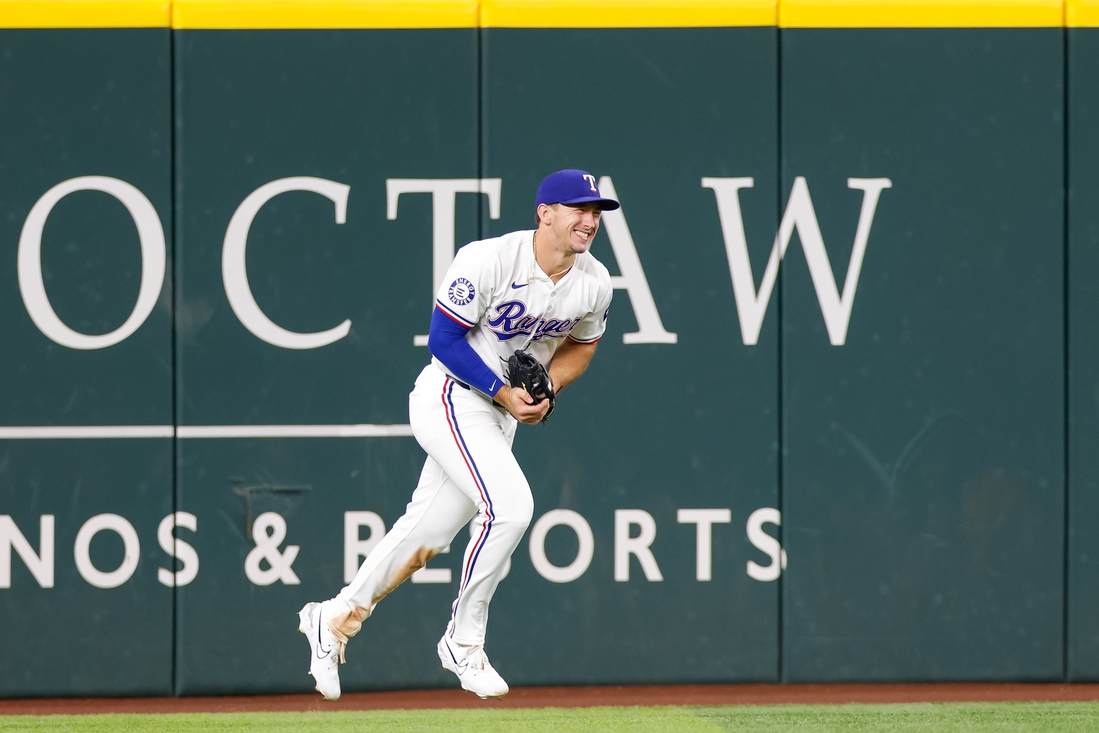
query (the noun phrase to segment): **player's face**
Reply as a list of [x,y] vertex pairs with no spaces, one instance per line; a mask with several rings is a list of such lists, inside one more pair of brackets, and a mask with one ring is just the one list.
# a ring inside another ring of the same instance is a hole
[[559,246],[566,251],[575,254],[584,253],[589,249],[598,229],[602,211],[595,202],[571,206],[559,204],[553,205],[554,214],[552,228]]

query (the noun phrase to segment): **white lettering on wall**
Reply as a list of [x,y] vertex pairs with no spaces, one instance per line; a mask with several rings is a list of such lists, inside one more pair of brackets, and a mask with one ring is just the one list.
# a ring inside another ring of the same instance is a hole
[[[646,577],[651,582],[662,581],[663,577],[650,547],[656,536],[656,524],[654,518],[646,511],[638,509],[621,509],[615,511],[614,579],[618,582],[625,582],[629,580],[631,554],[637,558]],[[639,526],[639,534],[635,537],[629,536],[633,525]]]
[[[677,334],[665,330],[632,237],[625,218],[624,207],[616,210],[603,212],[601,220],[606,230],[621,275],[611,277],[613,289],[626,289],[638,326],[638,331],[623,334],[623,344],[655,343],[666,344],[677,344]],[[619,200],[611,176],[602,176],[598,185],[604,196]]]
[[345,224],[350,186],[325,179],[304,176],[279,179],[261,186],[246,197],[234,212],[225,234],[222,255],[222,274],[225,291],[232,310],[244,326],[257,337],[270,344],[287,349],[315,349],[342,339],[348,334],[351,324],[349,319],[335,327],[324,331],[308,333],[293,332],[279,326],[269,319],[256,302],[248,281],[246,265],[246,250],[248,233],[256,215],[266,202],[280,194],[292,191],[307,191],[321,194],[335,203],[335,224]]
[[[162,224],[154,207],[141,191],[125,181],[105,176],[83,176],[64,181],[49,189],[32,207],[24,223],[19,239],[17,259],[18,282],[22,299],[29,315],[41,332],[56,343],[73,349],[90,350],[106,348],[125,340],[141,326],[151,313],[160,295],[166,268],[166,246]],[[41,264],[42,235],[45,223],[51,211],[62,198],[77,191],[99,191],[115,197],[127,208],[137,228],[142,258],[141,278],[137,301],[129,316],[120,327],[106,334],[90,335],[80,333],[70,328],[60,320],[49,301],[45,288]]]
[[845,343],[858,281],[877,204],[883,189],[893,187],[889,178],[862,179],[848,178],[848,188],[864,191],[863,202],[842,295],[838,290],[805,178],[798,175],[795,181],[757,293],[748,251],[738,191],[754,185],[754,178],[702,178],[702,187],[712,189],[715,193],[744,345],[756,345],[777,276],[780,260],[784,257],[795,228],[799,236],[832,346]]
[[163,518],[158,527],[157,534],[159,546],[171,557],[180,560],[183,568],[174,572],[162,567],[158,567],[158,581],[163,585],[170,587],[180,587],[188,585],[196,578],[199,568],[199,557],[193,546],[184,541],[173,536],[173,531],[177,526],[197,532],[197,517],[189,512],[178,511]]
[[[167,267],[164,229],[154,206],[136,187],[122,180],[105,176],[84,176],[63,181],[47,191],[30,210],[19,238],[17,270],[20,292],[29,316],[46,337],[69,348],[87,350],[106,348],[127,339],[147,320],[160,296]],[[142,256],[141,282],[135,306],[121,327],[102,335],[81,334],[62,323],[47,297],[42,270],[42,234],[47,217],[60,200],[71,193],[86,190],[103,192],[115,197],[126,207],[137,228]],[[757,292],[746,240],[738,191],[755,186],[752,177],[702,177],[701,183],[715,194],[743,343],[756,345],[773,291],[781,261],[796,230],[804,253],[831,344],[844,345],[873,221],[882,191],[893,186],[889,178],[848,178],[847,187],[864,193],[847,272],[841,292],[827,252],[805,178],[798,175],[795,180]],[[325,196],[335,204],[335,223],[345,224],[350,186],[325,179],[300,175],[271,181],[252,192],[236,209],[226,230],[222,254],[222,279],[230,306],[245,328],[265,342],[286,349],[316,349],[346,337],[352,325],[349,319],[328,330],[304,333],[292,332],[274,323],[259,307],[249,285],[246,264],[247,236],[255,217],[266,202],[288,191],[308,191]],[[500,219],[501,179],[386,179],[386,219],[396,220],[401,194],[430,194],[432,198],[432,293],[438,290],[455,253],[455,208],[457,193],[487,194],[490,219]],[[612,276],[613,288],[626,290],[639,330],[623,334],[624,344],[677,343],[678,335],[665,329],[622,208],[602,215],[620,275]],[[619,198],[612,178],[604,175],[598,183],[608,196]],[[414,345],[427,345],[427,335],[415,335]]]
[[787,553],[781,546],[778,540],[764,532],[762,525],[768,523],[781,525],[781,516],[779,510],[775,508],[765,507],[756,510],[749,516],[746,527],[747,531],[747,536],[751,544],[771,558],[771,563],[767,566],[761,566],[750,559],[747,563],[747,574],[752,578],[759,581],[768,582],[778,579],[782,571],[787,565]]
[[0,589],[7,589],[11,587],[11,551],[13,547],[41,588],[52,588],[54,584],[54,535],[55,519],[54,515],[40,515],[39,552],[35,553],[32,546],[16,525],[10,515],[0,515]]
[[[432,245],[432,302],[455,255],[455,201],[458,193],[474,193],[488,195],[490,219],[499,220],[502,178],[483,179],[386,179],[387,205],[387,220],[397,219],[399,197],[403,194],[430,193],[432,197],[433,240]],[[414,346],[427,346],[427,335],[415,335]]]
[[[81,576],[94,587],[106,589],[119,587],[131,578],[138,565],[140,557],[140,542],[136,531],[130,522],[117,514],[106,513],[93,516],[78,531],[74,545],[74,558],[77,569]],[[95,567],[90,558],[90,544],[95,535],[103,531],[112,531],[122,539],[124,546],[124,556],[119,566],[112,571],[104,572]]]
[[[529,543],[529,551],[532,564],[538,573],[546,579],[556,583],[568,583],[576,580],[586,572],[590,565],[594,555],[595,544],[592,529],[583,516],[573,510],[565,509],[556,509],[545,514],[532,526]],[[549,561],[545,553],[545,540],[550,530],[558,526],[567,526],[573,530],[578,540],[578,548],[576,556],[567,566],[556,566]]]
[[[371,511],[346,511],[344,515],[344,584],[350,584],[354,579],[362,561],[386,535],[385,521],[377,514]],[[360,527],[366,527],[371,531],[365,540],[360,539]]]
[[712,581],[712,524],[717,523],[731,523],[731,510],[727,508],[722,509],[679,509],[677,513],[677,521],[682,524],[691,523],[696,524],[696,580],[701,581]]
[[[80,575],[94,587],[108,589],[124,585],[136,571],[141,554],[138,535],[130,521],[116,514],[99,514],[88,519],[78,531],[74,544],[74,559]],[[561,584],[576,581],[589,570],[595,555],[595,536],[587,519],[572,509],[553,509],[542,516],[532,525],[528,549],[533,568],[545,579]],[[255,545],[245,559],[245,575],[254,585],[268,586],[280,581],[287,586],[301,584],[292,566],[301,550],[296,544],[279,549],[288,534],[286,520],[277,512],[265,512],[255,519],[251,532]],[[0,515],[0,589],[10,588],[13,547],[42,589],[55,587],[55,515],[41,515],[37,552],[9,515]],[[614,518],[614,581],[629,581],[631,556],[636,558],[647,580],[655,583],[664,579],[651,548],[657,534],[657,522],[649,512],[639,509],[617,509]],[[157,567],[158,582],[168,587],[189,585],[196,579],[200,566],[198,553],[192,545],[173,536],[177,527],[197,532],[197,516],[181,511],[164,516],[157,528],[158,544],[168,556],[181,562],[179,571]],[[767,566],[747,560],[747,576],[767,583],[778,579],[788,563],[787,553],[776,538],[764,531],[764,524],[781,525],[780,510],[767,506],[753,511],[746,522],[746,535],[752,546],[771,559]],[[372,511],[349,511],[344,513],[344,583],[352,583],[362,560],[372,552],[386,535],[385,522]],[[713,525],[732,522],[732,512],[729,508],[677,509],[677,522],[696,525],[696,581],[713,581]],[[123,540],[124,556],[116,570],[104,571],[91,564],[90,545],[99,532],[112,531]],[[548,534],[557,526],[569,527],[577,537],[577,552],[570,563],[561,567],[550,562],[545,547]],[[414,584],[452,583],[452,569],[422,567],[411,576]],[[361,528],[369,528],[369,537],[360,540]],[[509,559],[503,575],[511,569]],[[451,552],[448,545],[440,554]]]
[[[245,574],[252,583],[259,586],[268,586],[280,580],[284,585],[298,585],[301,581],[291,567],[301,547],[296,545],[287,545],[285,550],[280,551],[279,547],[286,537],[287,527],[284,517],[275,512],[264,512],[257,517],[253,523],[252,534],[256,546],[247,554],[245,562]],[[265,570],[261,565],[262,561],[269,565]]]

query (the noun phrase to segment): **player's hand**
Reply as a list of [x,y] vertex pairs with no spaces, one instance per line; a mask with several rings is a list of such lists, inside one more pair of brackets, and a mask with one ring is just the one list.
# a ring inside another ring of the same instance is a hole
[[527,424],[536,424],[540,422],[549,408],[549,400],[542,400],[539,404],[534,404],[534,398],[523,389],[504,386],[496,393],[493,400],[502,406],[520,422]]

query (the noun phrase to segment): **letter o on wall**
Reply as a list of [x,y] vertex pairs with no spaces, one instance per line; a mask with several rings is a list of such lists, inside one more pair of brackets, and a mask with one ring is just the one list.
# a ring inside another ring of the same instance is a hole
[[[566,509],[556,509],[545,514],[535,523],[531,531],[529,547],[532,564],[539,574],[551,582],[560,583],[572,582],[582,576],[589,567],[594,554],[594,536],[589,524],[579,513]],[[561,525],[571,527],[576,534],[579,542],[579,546],[576,557],[568,566],[561,567],[551,564],[545,554],[545,540],[550,529]]]
[[[166,245],[162,224],[153,205],[143,193],[132,185],[119,179],[102,176],[84,176],[67,180],[52,187],[34,204],[27,217],[20,235],[17,258],[18,283],[24,304],[33,322],[51,340],[69,348],[85,350],[101,349],[117,344],[132,335],[150,315],[160,295],[166,270]],[[129,317],[117,330],[101,335],[86,335],[71,329],[60,320],[49,301],[45,288],[41,265],[42,233],[48,216],[59,201],[71,193],[88,190],[102,192],[113,196],[125,206],[137,227],[142,257],[141,279],[137,301]]]
[[[77,569],[83,578],[94,587],[107,589],[118,587],[130,579],[137,567],[140,555],[140,542],[134,527],[124,518],[115,514],[100,514],[91,518],[82,526],[77,535],[74,546],[74,557]],[[91,541],[98,532],[110,530],[122,537],[124,545],[124,557],[118,568],[109,572],[100,571],[91,562],[89,551]]]

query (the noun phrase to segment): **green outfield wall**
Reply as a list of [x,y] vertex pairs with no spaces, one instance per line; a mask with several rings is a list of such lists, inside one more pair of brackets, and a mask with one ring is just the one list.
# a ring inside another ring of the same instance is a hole
[[1095,362],[1099,354],[1099,341],[1092,323],[1092,308],[1099,304],[1099,211],[1095,206],[1099,192],[1099,134],[1093,121],[1099,110],[1099,30],[1095,27],[1073,27],[1067,33],[1068,106],[1067,127],[1070,155],[1068,178],[1067,256],[1069,297],[1067,301],[1068,377],[1068,474],[1070,490],[1068,498],[1068,630],[1066,650],[1069,680],[1099,680],[1099,620],[1094,610],[1099,599],[1099,581],[1095,572],[1099,554],[1099,536],[1091,520],[1099,509],[1099,464],[1094,447],[1099,436],[1099,371]]
[[[403,511],[425,457],[408,428],[407,394],[424,363],[433,294],[457,246],[531,225],[534,193],[543,175],[566,166],[588,169],[623,207],[606,215],[592,251],[610,269],[616,290],[607,332],[591,367],[544,426],[520,428],[514,448],[535,492],[535,519],[495,597],[487,651],[512,686],[560,684],[1099,679],[1099,534],[1092,519],[1099,510],[1099,335],[1090,316],[1099,304],[1099,4],[1032,1],[1009,6],[830,0],[605,3],[450,0],[325,3],[191,0],[0,1],[0,627],[0,697],[310,692],[306,642],[295,630],[301,605],[333,596]],[[344,691],[454,686],[433,654],[455,590],[465,533],[377,608],[340,669]]]
[[[845,339],[838,345],[845,303],[831,325],[822,316],[822,289],[834,294],[832,276],[813,270],[812,233],[799,230],[802,252],[784,261],[782,376],[785,544],[792,558],[806,558],[805,572],[789,573],[784,582],[783,672],[789,680],[1061,679],[1064,530],[1064,213],[1063,30],[1058,28],[936,29],[791,29],[782,38],[782,159],[784,190],[805,177],[837,284],[859,277]],[[861,264],[853,255],[880,190]]]
[[[173,589],[157,582],[157,568],[166,561],[157,544],[158,524],[173,512],[173,370],[171,42],[169,29],[4,29],[0,29],[0,242],[0,323],[3,425],[41,431],[36,439],[0,440],[0,612],[9,628],[0,637],[0,688],[5,696],[88,694],[169,694],[172,690]],[[57,439],[67,426],[168,426],[138,439]]]

